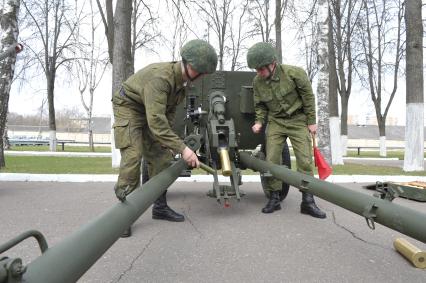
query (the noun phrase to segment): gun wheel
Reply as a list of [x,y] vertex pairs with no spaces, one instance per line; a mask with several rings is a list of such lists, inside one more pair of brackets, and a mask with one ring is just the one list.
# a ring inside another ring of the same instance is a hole
[[[286,165],[290,170],[291,168],[291,162],[289,148],[286,142],[285,142],[283,147],[282,158],[282,165]],[[283,182],[282,184],[282,188],[280,194],[280,200],[283,201],[286,197],[288,194],[289,189],[289,185]],[[270,192],[266,190],[266,178],[269,178],[262,175],[264,174],[261,174],[261,182],[262,188],[266,197],[269,199],[270,197]],[[266,156],[265,151],[265,146],[263,143],[262,147],[262,151],[258,153],[258,158],[265,160]]]

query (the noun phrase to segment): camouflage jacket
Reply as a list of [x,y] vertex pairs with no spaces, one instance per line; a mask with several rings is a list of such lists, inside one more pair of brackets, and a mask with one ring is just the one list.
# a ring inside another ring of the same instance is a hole
[[122,85],[125,95],[119,93],[120,91],[114,94],[113,103],[117,100],[124,100],[127,107],[137,110],[141,114],[142,124],[147,124],[159,143],[169,148],[175,153],[180,153],[185,147],[185,145],[172,129],[175,117],[176,110],[176,106],[184,100],[185,96],[185,84],[182,77],[181,62],[155,63],[147,66],[128,78]]
[[311,84],[304,70],[296,66],[284,65],[277,65],[276,70],[272,78],[266,80],[257,75],[253,80],[254,100],[256,116],[256,121],[264,125],[267,114],[269,120],[283,119],[287,119],[291,118],[292,114],[302,112],[307,116],[307,125],[316,124],[315,101]]

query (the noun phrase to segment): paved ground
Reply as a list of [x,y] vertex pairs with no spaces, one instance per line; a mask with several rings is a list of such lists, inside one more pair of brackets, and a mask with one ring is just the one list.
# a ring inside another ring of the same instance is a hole
[[[149,211],[135,223],[133,237],[126,239],[119,239],[78,282],[283,282],[425,282],[426,270],[417,269],[395,251],[392,244],[395,238],[402,236],[425,251],[426,245],[380,225],[373,231],[367,227],[363,218],[321,199],[317,200],[319,206],[327,212],[328,218],[323,221],[299,214],[300,193],[293,188],[283,203],[284,209],[268,216],[259,212],[265,201],[259,183],[246,183],[242,188],[248,193],[240,203],[233,203],[229,209],[204,196],[211,183],[197,183],[177,182],[169,190],[169,204],[187,217],[185,223],[173,223],[151,220]],[[37,229],[44,233],[51,247],[117,202],[112,192],[113,183],[4,182],[0,182],[0,203],[1,209],[0,244],[28,229]],[[10,257],[21,257],[26,264],[40,254],[34,240],[27,240],[6,254]],[[397,198],[397,203],[426,213],[426,204]],[[344,184],[344,186],[365,193],[372,193],[361,188],[361,184]],[[418,225],[426,225],[426,221]]]

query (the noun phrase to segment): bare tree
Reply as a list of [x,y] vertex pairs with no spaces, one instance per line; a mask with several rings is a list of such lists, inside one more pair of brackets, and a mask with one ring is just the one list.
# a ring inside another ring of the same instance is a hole
[[276,0],[275,3],[275,22],[276,46],[275,46],[277,54],[277,59],[278,63],[282,63],[282,43],[281,28],[282,30],[281,23],[282,19],[281,14],[281,0]]
[[289,4],[289,0],[283,0],[285,1],[279,0],[275,0],[275,22],[274,20],[275,28],[275,33],[276,37],[275,38],[276,44],[277,58],[279,63],[282,63],[282,25],[281,25],[284,14]]
[[0,40],[0,55],[3,55],[6,51],[8,55],[0,59],[0,168],[5,167],[4,150],[4,136],[6,132],[6,121],[8,110],[10,88],[14,73],[14,67],[16,59],[16,49],[19,31],[18,28],[18,17],[20,5],[20,0],[9,0],[4,1],[0,11],[1,21],[0,29],[1,33]]
[[136,49],[137,50],[143,47],[155,52],[155,49],[149,46],[155,43],[158,43],[157,40],[160,36],[160,34],[156,26],[158,19],[154,14],[150,6],[146,2],[148,1],[137,0],[133,0],[132,25],[132,35],[131,54],[133,63],[134,65]]
[[81,102],[84,109],[85,109],[88,132],[88,137],[89,147],[91,151],[94,151],[92,122],[93,114],[93,103],[95,91],[101,81],[107,66],[108,62],[107,58],[106,58],[101,46],[103,42],[99,42],[95,35],[99,25],[95,20],[96,15],[93,8],[93,0],[89,0],[90,12],[89,18],[90,22],[90,39],[86,40],[85,36],[80,33],[80,26],[77,30],[76,35],[76,40],[81,48],[77,51],[79,59],[76,60],[74,65],[77,78]]
[[[362,11],[363,19],[359,23],[359,33],[363,50],[364,59],[360,61],[361,67],[367,65],[367,75],[362,74],[362,69],[357,68],[362,82],[370,91],[371,98],[374,104],[376,116],[378,122],[380,139],[380,156],[386,156],[386,118],[397,89],[399,65],[403,54],[403,44],[401,37],[404,30],[403,26],[404,5],[403,0],[385,0],[380,3],[373,1],[363,0],[362,5]],[[385,101],[386,85],[392,85],[387,102]],[[392,79],[393,83],[386,83],[386,73],[392,73]],[[383,113],[381,107],[385,106]]]
[[335,66],[337,71],[338,81],[338,90],[341,100],[341,127],[342,151],[343,155],[346,155],[347,149],[347,142],[348,128],[347,124],[348,116],[348,104],[352,88],[352,80],[354,68],[354,58],[352,45],[353,45],[355,41],[353,37],[357,34],[353,33],[360,15],[361,1],[345,0],[331,0],[331,7],[333,22],[333,31],[335,55],[337,63]]
[[132,0],[124,0],[120,1],[117,1],[114,19],[114,25],[115,29],[114,32],[113,73],[112,92],[118,91],[121,86],[121,83],[134,73],[131,52],[131,26],[132,4]]
[[301,48],[299,51],[301,56],[305,59],[305,68],[311,83],[317,74],[319,70],[318,57],[319,40],[318,23],[318,13],[319,6],[317,0],[312,1],[307,3],[303,3],[302,7],[298,6],[293,7],[291,16],[297,28],[296,35],[297,33],[297,40],[306,48]]
[[331,161],[333,165],[339,165],[343,164],[341,141],[340,125],[339,121],[338,100],[338,81],[336,69],[336,58],[334,46],[333,26],[331,6],[329,10],[328,32],[329,72],[329,115],[330,139]]
[[318,136],[318,146],[321,150],[326,160],[331,164],[330,138],[329,119],[329,83],[328,76],[329,78],[328,51],[328,13],[329,9],[327,0],[318,0],[318,53],[318,60],[319,68],[317,90]]
[[[260,36],[263,42],[269,42],[274,43],[276,49],[277,55],[277,61],[282,64],[282,22],[284,15],[290,6],[293,6],[293,0],[275,0],[274,16],[271,15],[272,11],[270,5],[271,0],[249,0],[249,22],[254,22],[251,26],[251,37],[255,37]],[[271,31],[275,25],[275,39],[271,39]]]
[[172,16],[171,18],[172,26],[173,27],[171,36],[163,35],[163,40],[168,43],[171,55],[172,61],[178,61],[180,48],[188,38],[188,32],[192,30],[189,24],[186,19],[191,19],[191,10],[188,4],[185,0],[166,0],[168,14]]
[[74,16],[71,9],[64,0],[50,0],[38,1],[22,0],[26,13],[30,16],[33,28],[33,34],[36,41],[32,44],[27,44],[28,48],[33,54],[35,60],[38,61],[39,65],[43,70],[46,80],[49,111],[50,151],[56,151],[56,136],[55,105],[54,106],[55,82],[58,68],[70,61],[74,59],[67,56],[67,51],[74,48],[73,34],[78,24],[78,20]]
[[[133,0],[125,0],[117,1],[114,14],[112,10],[112,0],[105,0],[106,4],[106,17],[100,2],[97,0],[98,7],[102,17],[105,29],[105,34],[107,35],[110,60],[113,64],[112,87],[112,93],[118,91],[121,86],[121,83],[134,73],[134,67],[132,53],[131,55],[132,42],[131,38],[132,34],[132,27],[131,23],[132,15],[132,6]],[[112,153],[112,167],[119,167],[120,158],[119,151],[115,149],[114,139],[112,139],[111,145]],[[111,134],[113,138],[113,133],[111,129]],[[111,120],[113,123],[113,118]]]
[[405,150],[403,171],[424,171],[424,100],[423,57],[423,39],[422,10],[422,0],[411,0],[406,2],[405,20],[407,33],[406,36],[406,101],[406,116],[405,139]]
[[231,18],[235,16],[239,19],[237,24],[231,19],[229,37],[230,41],[230,45],[227,49],[229,54],[231,58],[231,71],[235,71],[241,68],[246,65],[245,58],[243,63],[239,61],[244,42],[250,37],[250,35],[246,27],[248,24],[248,19],[246,16],[248,10],[249,0],[245,0],[245,2],[242,2],[239,8],[240,13],[238,17],[236,11]]
[[232,0],[199,0],[195,1],[191,1],[195,7],[201,11],[205,17],[205,21],[209,29],[212,29],[216,36],[218,41],[219,49],[218,60],[219,66],[219,70],[224,70],[224,64],[225,42],[230,22],[231,16],[235,9],[235,5]]
[[38,110],[40,114],[39,119],[39,125],[38,123],[39,128],[38,133],[38,137],[41,138],[42,130],[43,121],[43,117],[45,110],[45,108],[44,108],[47,101],[47,98],[43,98],[41,104],[41,105]]
[[251,18],[254,23],[252,32],[253,36],[261,36],[263,42],[270,42],[270,36],[271,32],[274,22],[271,22],[270,15],[271,11],[270,10],[270,0],[250,0],[251,5],[250,6],[249,13]]
[[101,15],[105,30],[105,34],[107,39],[108,44],[108,48],[109,60],[112,65],[113,61],[113,56],[114,36],[114,24],[113,9],[113,5],[112,0],[105,0],[105,13],[102,6],[100,2],[100,0],[96,0],[99,11]]

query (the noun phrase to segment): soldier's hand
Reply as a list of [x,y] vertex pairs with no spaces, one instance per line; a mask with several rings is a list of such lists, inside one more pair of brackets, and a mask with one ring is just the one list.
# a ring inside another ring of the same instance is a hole
[[311,135],[315,135],[317,131],[317,125],[315,124],[311,124],[313,125],[308,125],[308,129],[311,134]]
[[130,186],[124,187],[126,188],[120,187],[116,184],[114,187],[114,190],[117,198],[122,202],[124,202],[126,199],[127,194],[131,193],[130,192]]
[[190,167],[194,168],[198,168],[199,166],[199,161],[197,156],[189,147],[185,147],[185,148],[182,152],[182,157]]
[[260,133],[260,132],[262,128],[262,124],[258,123],[255,123],[252,127],[252,131],[255,133]]

